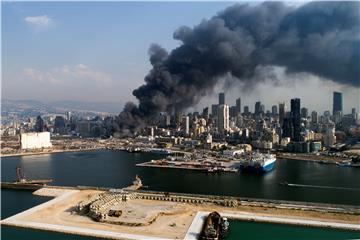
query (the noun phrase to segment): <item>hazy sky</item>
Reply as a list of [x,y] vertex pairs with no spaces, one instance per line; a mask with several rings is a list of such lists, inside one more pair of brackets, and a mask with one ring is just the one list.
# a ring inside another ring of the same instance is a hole
[[[10,99],[33,99],[43,101],[72,100],[98,102],[117,102],[121,105],[130,100],[135,101],[131,91],[141,85],[145,76],[151,67],[148,58],[148,49],[151,43],[158,43],[169,51],[181,43],[172,38],[174,32],[179,26],[186,25],[191,27],[212,16],[233,3],[228,2],[214,3],[196,3],[186,2],[178,3],[160,2],[156,3],[98,2],[25,3],[17,2],[2,2],[2,97]],[[217,92],[224,89],[227,93],[227,100],[231,106],[239,95],[242,99],[243,105],[249,105],[250,109],[254,109],[254,102],[260,100],[265,103],[267,109],[281,101],[288,101],[293,97],[300,97],[303,105],[318,111],[332,110],[332,91],[343,91],[345,113],[355,106],[359,112],[360,98],[360,89],[335,84],[329,80],[307,74],[287,75],[283,73],[283,69],[277,67],[272,71],[280,79],[274,84],[264,76],[264,83],[252,90],[243,91],[241,87],[235,84],[229,86],[223,81],[217,88],[214,94],[204,99],[195,109],[200,110],[202,106],[217,102]]]

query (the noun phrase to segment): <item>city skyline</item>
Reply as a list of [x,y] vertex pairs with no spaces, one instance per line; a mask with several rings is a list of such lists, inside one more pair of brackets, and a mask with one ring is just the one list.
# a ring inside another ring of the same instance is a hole
[[230,239],[326,239],[333,238],[350,239],[358,237],[360,230],[360,84],[360,1],[308,1],[288,2],[276,1],[210,2],[147,2],[95,1],[23,2],[2,0],[2,87],[0,136],[1,140],[1,237],[5,239],[106,239]]
[[[4,99],[33,99],[47,102],[61,100],[113,102],[123,105],[128,101],[136,100],[131,94],[133,90],[143,83],[145,77],[151,67],[148,60],[148,48],[153,43],[158,43],[169,51],[179,44],[172,36],[175,30],[182,25],[193,26],[233,4],[232,2],[206,4],[202,3],[110,3],[106,4],[92,3],[3,3],[3,28],[4,32],[3,47],[3,82],[2,93]],[[343,93],[344,112],[350,112],[354,106],[359,112],[360,98],[360,88],[350,87],[307,73],[286,74],[282,67],[273,67],[267,71],[265,76],[260,76],[263,83],[250,88],[233,81],[229,86],[226,79],[220,81],[216,88],[192,107],[199,112],[205,106],[209,106],[216,101],[218,91],[224,91],[232,102],[241,96],[243,106],[248,105],[253,112],[253,104],[257,101],[265,102],[266,110],[283,101],[287,102],[294,97],[299,97],[307,108],[321,112],[332,109],[332,91],[339,91]],[[147,21],[140,22],[136,18],[136,11],[150,11]],[[189,17],[184,19],[173,12],[186,11]],[[168,21],[163,21],[152,13],[157,12],[165,15]],[[88,13],[96,11],[97,14],[93,21]],[[153,31],[146,31],[145,27],[158,26]],[[91,40],[86,38],[87,34],[98,35]],[[50,53],[49,57],[40,57],[40,53]],[[128,37],[133,39],[130,48],[127,42]],[[78,8],[85,8],[85,12],[77,11]],[[77,16],[79,21],[71,21]],[[29,41],[20,42],[21,38]]]

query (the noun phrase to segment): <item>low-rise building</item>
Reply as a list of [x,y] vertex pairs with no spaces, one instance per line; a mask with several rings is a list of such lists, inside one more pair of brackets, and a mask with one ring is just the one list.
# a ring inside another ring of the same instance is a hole
[[223,156],[229,158],[236,157],[234,156],[241,155],[243,152],[244,154],[244,149],[226,149],[228,150],[223,150],[222,153]]
[[27,149],[31,149],[48,148],[52,147],[52,145],[50,141],[50,132],[33,132],[31,133],[23,133],[19,136],[21,136],[21,149],[25,150]]

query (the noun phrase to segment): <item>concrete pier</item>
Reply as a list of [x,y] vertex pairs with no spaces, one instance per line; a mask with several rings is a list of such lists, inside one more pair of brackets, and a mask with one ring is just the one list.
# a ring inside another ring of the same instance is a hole
[[13,189],[30,190],[36,190],[45,187],[45,185],[39,184],[26,184],[22,183],[8,182],[1,182],[1,188],[4,189]]
[[[123,188],[127,192],[136,193],[139,198],[143,199],[167,201],[194,203],[214,203],[220,205],[232,207],[231,206],[235,203],[240,206],[272,208],[294,210],[311,211],[337,213],[341,213],[355,215],[360,215],[360,206],[335,204],[319,203],[310,202],[290,201],[285,200],[265,199],[252,198],[228,196],[193,194],[169,192],[164,192],[144,190],[132,190],[132,188]],[[72,190],[88,190],[111,191],[115,189],[106,187],[82,186],[56,186],[50,185],[28,184],[22,184],[10,182],[1,182],[1,188],[8,189],[13,189],[36,190],[43,188],[65,189]]]
[[[338,229],[360,231],[360,206],[355,206],[324,204],[261,199],[243,198],[226,196],[204,195],[164,192],[104,188],[85,186],[68,187],[54,186],[45,186],[33,194],[54,196],[54,199],[1,221],[1,224],[6,225],[89,236],[116,239],[196,239],[199,235],[206,215],[211,211],[216,211],[226,218],[247,221],[254,221]],[[25,186],[14,183],[2,183],[2,185],[12,189],[19,189],[34,190],[40,186]],[[98,212],[104,215],[105,219],[94,219],[90,215]],[[109,211],[121,211],[120,216],[113,216]]]

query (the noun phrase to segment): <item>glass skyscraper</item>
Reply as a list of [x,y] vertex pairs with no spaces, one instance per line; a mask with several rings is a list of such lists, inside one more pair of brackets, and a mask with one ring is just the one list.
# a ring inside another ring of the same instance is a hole
[[301,128],[301,124],[300,105],[300,99],[298,98],[294,98],[296,99],[291,99],[291,120],[293,128],[293,141],[298,142],[300,141],[301,135],[300,136]]
[[221,105],[225,104],[225,93],[219,93],[219,105]]
[[340,92],[334,92],[333,95],[333,115],[337,114],[335,113],[337,112],[341,112],[342,114],[343,110],[342,97],[342,93]]

